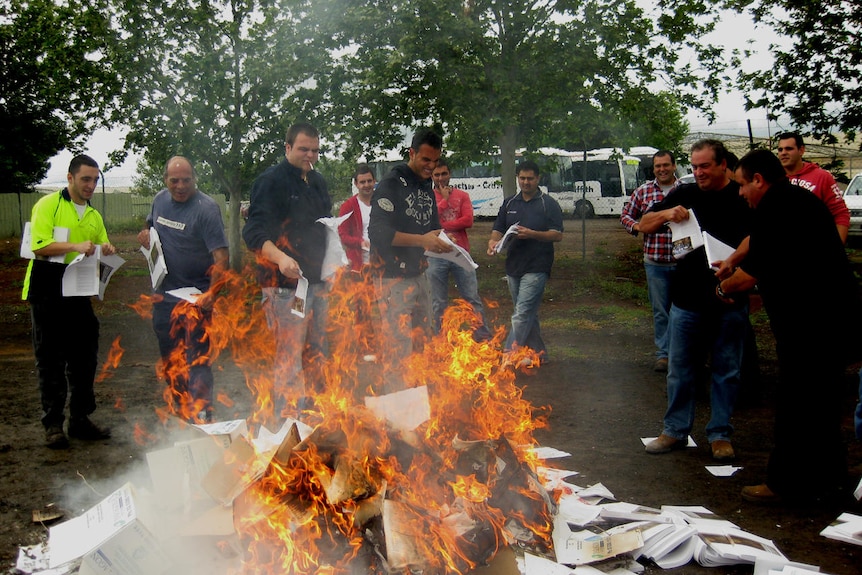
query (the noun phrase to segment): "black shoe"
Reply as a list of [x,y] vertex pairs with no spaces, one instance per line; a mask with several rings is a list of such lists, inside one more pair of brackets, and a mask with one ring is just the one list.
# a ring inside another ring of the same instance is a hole
[[101,440],[111,438],[110,428],[105,427],[101,427],[92,422],[88,417],[71,420],[68,427],[68,435],[71,437],[84,440]]
[[51,449],[69,449],[69,444],[68,439],[64,433],[61,425],[53,425],[46,428],[45,433],[46,446]]

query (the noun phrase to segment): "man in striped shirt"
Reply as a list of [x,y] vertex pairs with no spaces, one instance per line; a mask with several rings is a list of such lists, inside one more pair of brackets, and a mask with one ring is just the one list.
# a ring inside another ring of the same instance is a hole
[[[668,320],[670,305],[670,285],[672,273],[675,269],[670,228],[665,226],[655,233],[645,233],[643,242],[644,260],[649,297],[654,316],[654,338],[656,349],[655,371],[666,372],[668,364]],[[656,178],[640,186],[633,192],[629,202],[623,208],[620,219],[622,224],[628,232],[635,236],[639,233],[639,220],[653,205],[663,200],[665,196],[679,184],[676,174],[676,165],[672,152],[665,150],[660,150],[653,155],[653,171]]]

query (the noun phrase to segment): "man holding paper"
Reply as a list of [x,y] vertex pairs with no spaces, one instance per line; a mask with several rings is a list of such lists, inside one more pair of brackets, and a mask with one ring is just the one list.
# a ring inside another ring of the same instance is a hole
[[511,330],[505,343],[505,351],[509,352],[518,347],[528,347],[546,359],[547,350],[541,335],[538,313],[544,291],[554,260],[554,243],[563,240],[563,224],[562,211],[557,201],[539,188],[539,167],[534,161],[527,160],[520,163],[516,168],[520,193],[506,200],[500,208],[488,244],[488,256],[499,253],[499,245],[510,232],[513,238],[506,248],[506,269],[507,281],[514,306],[511,322]]
[[332,204],[325,179],[313,168],[320,155],[320,132],[309,123],[296,123],[288,128],[285,139],[285,160],[266,170],[253,182],[248,217],[242,233],[245,243],[257,256],[259,281],[263,292],[263,308],[276,340],[275,376],[274,389],[280,409],[284,401],[296,406],[296,415],[311,406],[311,400],[306,394],[305,368],[322,364],[328,354],[325,329],[328,312],[328,286],[321,276],[327,241],[327,227],[317,219],[331,217]]
[[[424,252],[441,253],[452,251],[454,246],[439,237],[441,228],[433,192],[431,178],[442,152],[442,137],[428,129],[420,129],[412,137],[408,163],[395,166],[380,182],[373,196],[369,230],[373,265],[377,274],[378,296],[386,333],[392,338],[391,345],[380,351],[390,351],[398,366],[413,350],[413,327],[418,328],[425,337],[430,333],[431,321],[430,290],[425,272],[428,263]],[[387,382],[393,392],[404,383],[393,377]]]
[[[461,296],[471,305],[478,321],[473,333],[474,340],[479,341],[490,339],[491,335],[485,324],[483,305],[478,293],[478,284],[476,270],[473,266],[464,266],[444,258],[429,257],[427,273],[431,289],[434,330],[440,332],[443,313],[448,305],[449,277],[451,272]],[[451,240],[465,251],[469,253],[469,242],[467,230],[473,226],[473,210],[470,196],[464,191],[450,186],[450,172],[448,164],[444,159],[440,159],[432,174],[434,185],[434,193],[441,226]]]
[[[86,440],[108,439],[111,431],[94,423],[88,417],[97,408],[93,386],[98,363],[99,322],[93,311],[89,296],[63,297],[62,281],[67,265],[81,253],[91,257],[99,246],[103,255],[113,255],[117,251],[109,241],[102,217],[90,204],[100,173],[98,165],[90,156],[78,155],[71,160],[67,177],[68,187],[40,199],[33,207],[31,218],[31,249],[36,257],[28,265],[22,295],[30,303],[35,358],[43,412],[42,421],[46,434],[46,445],[53,449],[65,449],[70,446],[63,430],[65,405],[68,394],[70,416],[68,428],[69,436]],[[63,263],[48,260],[54,256],[63,256]]]
[[[711,354],[710,419],[706,427],[706,434],[715,460],[729,460],[736,457],[730,441],[733,430],[730,420],[739,388],[742,355],[748,319],[748,302],[745,296],[724,303],[715,297],[716,271],[711,269],[701,237],[700,245],[679,259],[672,279],[670,321],[669,362],[667,379],[668,405],[664,418],[664,428],[659,437],[646,445],[647,453],[658,454],[684,447],[694,424],[696,391],[707,357]],[[738,192],[738,185],[729,179],[726,167],[727,149],[718,140],[700,140],[692,146],[691,161],[696,183],[678,187],[642,217],[638,228],[644,233],[653,233],[669,224],[687,221],[693,213],[702,231],[731,246],[737,246],[748,236],[752,213]]]
[[[740,185],[740,193],[756,212],[747,255],[735,272],[716,286],[716,295],[724,301],[758,285],[776,342],[780,382],[776,396],[774,447],[770,455],[765,484],[744,487],[742,497],[755,502],[774,502],[780,498],[812,501],[840,494],[847,477],[841,413],[844,368],[862,352],[862,342],[856,333],[862,315],[857,283],[849,264],[840,234],[827,205],[801,187],[791,184],[779,159],[767,150],[754,150],[739,161],[735,176]],[[799,214],[806,214],[806,241],[787,242],[786,223]],[[822,293],[826,286],[829,293],[810,302],[800,300],[807,294]],[[799,262],[804,262],[804,273],[799,273]]]
[[[180,155],[168,159],[163,175],[165,186],[154,198],[145,229],[139,233],[137,239],[144,248],[149,249],[151,240],[150,230],[154,228],[161,244],[167,272],[160,285],[153,287],[157,296],[153,306],[153,327],[158,341],[162,364],[176,406],[182,415],[195,421],[211,421],[213,416],[213,376],[209,360],[210,343],[205,331],[211,320],[212,296],[209,292],[211,280],[217,272],[228,268],[229,252],[221,212],[217,203],[197,189],[195,171],[189,160]],[[193,305],[179,304],[182,300],[169,292],[184,288],[193,288],[202,294]],[[185,350],[184,357],[174,357],[174,352],[181,347]],[[187,362],[181,369],[176,369],[176,362]]]

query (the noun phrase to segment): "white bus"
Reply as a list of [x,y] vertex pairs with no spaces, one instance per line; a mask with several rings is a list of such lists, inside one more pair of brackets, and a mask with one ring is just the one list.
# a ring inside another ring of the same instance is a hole
[[[639,170],[641,159],[634,156],[626,155],[620,150],[608,148],[586,151],[586,162],[584,152],[573,152],[550,148],[542,148],[532,156],[539,165],[541,170],[540,187],[558,200],[564,213],[577,217],[618,216],[634,189],[645,181]],[[465,168],[452,169],[452,185],[470,193],[475,215],[481,217],[495,217],[503,201],[503,188],[499,173],[499,159],[495,165],[475,165]],[[524,156],[518,153],[516,162]]]
[[[529,156],[539,164],[541,172],[540,187],[558,200],[564,213],[575,217],[618,216],[634,190],[646,180],[645,172],[641,167],[642,158],[625,154],[619,149],[605,148],[586,151],[586,162],[583,151],[574,152],[552,148],[542,148]],[[451,185],[464,190],[470,195],[476,217],[495,217],[504,200],[499,155],[488,156],[487,162],[475,162],[466,167],[452,167]],[[368,162],[378,181],[396,164],[405,161],[388,154],[385,160]],[[516,153],[516,162],[524,158],[524,151]]]

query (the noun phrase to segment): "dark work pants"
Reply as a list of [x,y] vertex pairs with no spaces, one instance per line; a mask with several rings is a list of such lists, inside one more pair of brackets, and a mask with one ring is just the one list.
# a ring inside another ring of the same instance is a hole
[[63,424],[65,404],[69,396],[70,417],[74,419],[89,416],[96,408],[93,386],[97,368],[98,357],[99,323],[93,311],[89,297],[67,297],[54,300],[40,301],[30,301],[32,326],[32,335],[43,414],[42,422],[45,427]]
[[[188,310],[188,314],[177,316],[172,322],[172,315],[179,302],[161,302],[153,304],[153,328],[157,338],[161,357],[165,367],[169,385],[171,386],[175,405],[191,408],[191,403],[202,401],[199,411],[212,409],[214,380],[210,364],[210,342],[206,332],[206,327],[210,322],[211,315],[197,307],[190,304],[182,306]],[[179,348],[185,349],[185,353],[171,359],[172,355]]]
[[785,497],[795,499],[813,499],[832,495],[843,486],[847,478],[846,451],[841,430],[841,391],[843,364],[834,349],[817,349],[810,346],[784,346],[778,345],[779,385],[776,396],[775,423],[775,446],[769,458],[767,477],[767,485],[775,492]]

